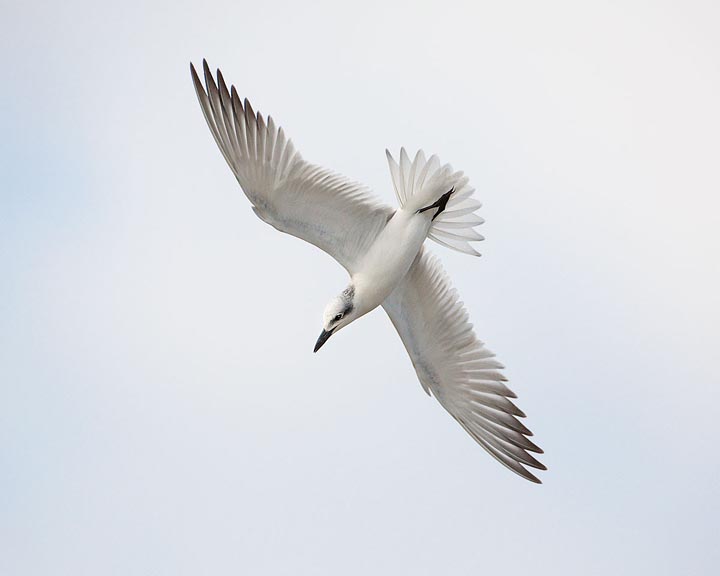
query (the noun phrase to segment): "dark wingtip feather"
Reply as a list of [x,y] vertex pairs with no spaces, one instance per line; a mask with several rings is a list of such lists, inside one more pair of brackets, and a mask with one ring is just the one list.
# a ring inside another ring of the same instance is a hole
[[236,89],[233,84],[231,87],[231,104],[236,118],[240,118],[244,117],[244,110]]
[[252,107],[248,99],[246,98],[245,97],[243,104],[244,110],[245,108],[246,113],[249,117],[253,117],[255,116],[255,112]]
[[[518,475],[527,480],[537,484],[542,484],[542,481],[524,466],[520,464],[520,468],[523,472],[521,474],[518,470]],[[538,461],[539,466],[534,466],[534,468],[542,470],[546,470]]]
[[199,78],[196,70],[193,63],[191,61],[190,64],[191,77],[195,80],[199,81]]
[[201,93],[205,95],[205,90],[194,66],[191,61],[190,65],[191,77],[199,99],[201,97]]
[[531,441],[525,437],[526,443],[525,441],[526,446],[523,446],[524,449],[530,452],[532,452],[538,454],[544,454],[544,451],[538,446]]
[[203,71],[206,84],[207,88],[208,86],[208,91],[210,88],[210,84],[212,83],[214,87],[214,81],[212,77],[212,74],[208,65],[207,61],[203,58]]
[[216,71],[216,73],[218,85],[225,88],[225,91],[227,91],[226,84],[224,78],[220,69],[218,68]]
[[542,484],[542,481],[534,475],[530,473],[529,472],[525,478],[530,481],[537,484]]

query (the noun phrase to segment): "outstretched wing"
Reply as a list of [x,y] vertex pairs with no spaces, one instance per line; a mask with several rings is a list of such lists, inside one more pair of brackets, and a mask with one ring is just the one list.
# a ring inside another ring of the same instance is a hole
[[344,177],[304,161],[282,129],[277,127],[270,116],[266,122],[260,113],[255,113],[247,99],[242,104],[233,85],[229,92],[219,69],[216,84],[207,64],[203,61],[205,88],[191,63],[191,73],[198,98],[209,127],[222,153],[259,217],[279,230],[310,242],[332,256],[351,273],[359,257],[365,253],[394,211],[375,199],[368,188],[350,181]]
[[540,482],[525,466],[544,470],[545,466],[533,457],[530,452],[543,453],[528,437],[533,434],[517,419],[526,416],[508,399],[517,397],[503,382],[507,379],[498,371],[502,366],[477,338],[468,319],[468,315],[437,259],[422,248],[407,275],[383,304],[386,311],[399,334],[410,356],[421,383],[426,392],[435,396],[440,403],[481,446],[500,462],[521,476],[534,482]]

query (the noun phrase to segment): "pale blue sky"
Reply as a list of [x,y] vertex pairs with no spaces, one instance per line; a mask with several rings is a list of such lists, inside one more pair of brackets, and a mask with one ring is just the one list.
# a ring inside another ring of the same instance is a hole
[[[711,574],[719,561],[720,470],[713,439],[720,412],[717,326],[720,322],[720,106],[720,12],[714,2],[536,2],[470,3],[127,2],[113,7],[89,2],[0,4],[0,339],[0,573],[4,575],[365,574]],[[385,201],[394,202],[383,148],[423,148],[468,173],[484,204],[483,257],[477,260],[434,246],[463,297],[481,338],[498,354],[549,466],[542,487],[525,483],[490,459],[420,387],[400,341],[381,311],[372,313],[312,355],[325,302],[345,284],[344,272],[329,256],[255,219],[210,136],[192,90],[187,64],[205,57],[258,108],[278,119],[306,158],[370,184]]]

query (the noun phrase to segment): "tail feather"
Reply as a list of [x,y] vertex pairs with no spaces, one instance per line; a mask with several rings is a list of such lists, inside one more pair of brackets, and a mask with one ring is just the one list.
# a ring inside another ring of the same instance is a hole
[[467,228],[480,225],[484,223],[484,219],[474,214],[470,214],[462,217],[457,220],[447,221],[440,220],[435,222],[435,227],[442,229]]
[[480,255],[469,243],[484,239],[473,228],[483,223],[483,219],[474,213],[482,204],[473,198],[474,189],[469,184],[469,179],[460,171],[455,172],[450,164],[442,164],[435,154],[427,160],[423,151],[419,150],[412,161],[404,148],[400,149],[399,162],[396,162],[390,152],[386,151],[394,188],[401,209],[416,212],[421,212],[436,207],[428,237],[442,245],[464,253]]
[[431,228],[431,232],[428,233],[428,237],[439,244],[457,251],[475,256],[480,256],[480,253],[476,251],[468,241],[461,241],[446,239],[442,239],[435,235]]
[[432,231],[433,235],[443,238],[448,239],[462,241],[462,240],[473,241],[480,241],[484,240],[484,236],[483,236],[471,228],[462,230],[458,232],[452,232],[446,229],[435,227]]

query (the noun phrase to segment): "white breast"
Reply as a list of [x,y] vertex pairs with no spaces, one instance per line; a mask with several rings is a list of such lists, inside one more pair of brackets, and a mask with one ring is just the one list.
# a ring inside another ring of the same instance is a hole
[[357,272],[353,274],[353,283],[362,295],[363,304],[369,311],[382,303],[392,292],[408,271],[419,251],[427,235],[430,224],[430,217],[424,214],[419,215],[400,209],[394,215],[363,258]]

